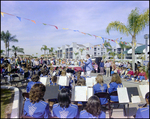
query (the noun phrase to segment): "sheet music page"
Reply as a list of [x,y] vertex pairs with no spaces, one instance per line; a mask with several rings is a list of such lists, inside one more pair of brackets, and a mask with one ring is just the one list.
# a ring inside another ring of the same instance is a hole
[[127,92],[127,88],[125,87],[120,87],[122,88],[117,88],[118,97],[119,103],[129,103],[129,98]]
[[145,99],[145,96],[148,91],[149,93],[149,85],[139,85],[140,90],[143,98]]
[[46,86],[48,81],[46,80],[49,78],[45,77],[40,77],[40,80],[39,81]]
[[86,86],[93,86],[93,82],[94,83],[92,78],[86,78]]
[[75,86],[75,101],[87,101],[87,86]]
[[87,101],[92,95],[93,97],[93,88],[87,88]]
[[57,84],[63,86],[69,86],[69,78],[68,80],[67,76],[60,76],[58,80]]
[[71,76],[71,73],[66,73],[66,74],[68,77]]
[[96,79],[96,77],[91,77],[93,81],[93,85],[97,84]]
[[81,72],[81,76],[84,76],[84,72]]
[[140,103],[141,101],[140,97],[138,96],[133,96],[131,97],[132,103]]

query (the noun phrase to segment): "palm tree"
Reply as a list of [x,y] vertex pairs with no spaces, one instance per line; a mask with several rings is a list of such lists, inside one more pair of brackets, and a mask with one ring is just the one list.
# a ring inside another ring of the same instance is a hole
[[24,49],[23,48],[15,47],[13,44],[11,51],[14,52],[15,57],[16,59],[17,53],[17,52],[24,53]]
[[46,50],[48,50],[48,47],[46,45],[42,45],[44,46],[41,48],[41,51],[44,50],[44,57],[46,53]]
[[81,53],[82,56],[82,52],[84,51],[84,48],[80,48],[82,49],[79,49]]
[[112,55],[112,59],[114,59],[114,57],[118,54],[116,53],[111,51],[109,54],[111,57]]
[[[1,42],[2,40],[5,44],[5,49],[6,55],[7,57],[7,54],[9,58],[9,48],[10,42],[18,42],[18,40],[14,38],[16,38],[16,35],[12,36],[7,29],[6,34],[3,30],[1,33]],[[8,51],[8,54],[7,53]]]
[[135,54],[136,38],[136,34],[137,36],[140,32],[141,31],[148,25],[149,25],[149,9],[146,10],[143,14],[139,14],[139,12],[138,8],[135,8],[135,10],[132,10],[128,17],[128,24],[127,26],[120,22],[121,21],[116,21],[109,23],[106,29],[106,31],[109,35],[109,31],[112,29],[114,29],[120,32],[121,33],[126,34],[128,37],[129,33],[132,37],[132,69],[135,70]]
[[1,50],[1,54],[3,54],[5,51],[6,50]]
[[53,47],[49,48],[48,47],[49,54],[52,54],[54,49]]
[[80,52],[74,52],[75,56],[76,57],[79,53]]
[[38,54],[39,53],[36,53],[36,57]]

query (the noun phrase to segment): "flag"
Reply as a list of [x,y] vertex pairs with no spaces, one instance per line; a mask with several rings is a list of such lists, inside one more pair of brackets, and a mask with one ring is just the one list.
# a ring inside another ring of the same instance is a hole
[[109,39],[108,39],[109,41],[111,40]]
[[57,26],[53,26],[57,29],[59,28]]
[[114,41],[118,44],[117,40]]
[[1,13],[1,14],[4,18],[4,13],[2,12]]
[[98,37],[102,39],[102,37],[98,36]]
[[91,34],[87,33],[88,35],[93,36]]
[[116,39],[116,40],[117,41],[119,38]]
[[103,41],[104,43],[104,38],[102,36]]
[[21,17],[16,16],[20,21],[21,21]]
[[63,28],[64,30],[68,30],[68,28]]
[[126,41],[125,44],[127,44]]
[[81,33],[85,35],[87,34],[83,32],[82,32]]
[[30,21],[34,22],[35,24],[37,23],[33,20]]
[[122,44],[123,44],[122,40],[121,43]]
[[95,35],[93,35],[95,38],[95,40],[97,36]]
[[43,25],[48,25],[44,23],[43,23]]

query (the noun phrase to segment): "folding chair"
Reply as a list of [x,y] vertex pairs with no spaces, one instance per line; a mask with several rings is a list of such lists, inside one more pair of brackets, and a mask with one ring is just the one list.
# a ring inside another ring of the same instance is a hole
[[25,72],[24,75],[24,77],[21,81],[22,86],[24,82],[25,84],[26,82],[26,87],[28,82],[30,81],[27,79],[29,74],[27,73],[29,72]]
[[[114,108],[112,108],[113,103],[114,104],[118,104],[117,108],[119,108],[120,104],[119,101],[115,102],[112,102],[110,99],[110,106],[112,111]],[[117,91],[114,91],[109,94],[110,98],[112,96],[118,96],[118,95]],[[124,106],[124,108],[123,108],[125,112],[126,115],[125,106],[125,104],[123,104]]]
[[[102,105],[106,107],[108,105],[109,117],[110,118],[111,118],[111,114],[110,101],[110,97],[108,93],[104,92],[100,92],[98,93],[93,94],[95,95],[99,98],[107,98],[108,102],[109,103],[107,104]],[[103,107],[102,106],[102,108],[103,108]]]
[[[20,76],[17,74],[12,74],[10,77],[11,81],[10,79],[11,87],[13,83],[14,84],[15,82],[15,87],[17,82],[17,87],[19,82],[20,82]],[[15,78],[19,78],[19,80],[17,79]]]

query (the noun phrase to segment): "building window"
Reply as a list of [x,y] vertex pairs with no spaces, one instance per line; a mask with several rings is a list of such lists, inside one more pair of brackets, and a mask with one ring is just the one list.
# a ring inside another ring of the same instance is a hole
[[98,49],[99,51],[99,48]]
[[103,55],[103,52],[101,52],[101,55]]
[[94,51],[96,51],[96,48],[94,48]]

